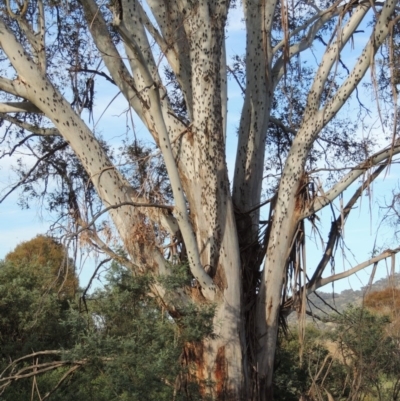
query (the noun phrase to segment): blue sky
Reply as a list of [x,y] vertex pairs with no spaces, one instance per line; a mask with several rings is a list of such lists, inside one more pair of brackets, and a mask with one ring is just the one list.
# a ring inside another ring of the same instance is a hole
[[[354,259],[347,251],[348,261],[341,257],[339,252],[336,258],[336,272],[346,269],[367,259],[373,247],[376,236],[376,231],[380,220],[378,203],[382,203],[385,196],[390,197],[391,191],[396,187],[399,174],[399,168],[393,165],[388,173],[377,180],[373,185],[372,198],[363,197],[362,201],[351,214],[345,229],[345,242],[354,254]],[[53,217],[42,211],[39,205],[32,204],[32,208],[28,210],[21,210],[16,204],[18,193],[14,193],[0,205],[0,216],[2,223],[0,227],[0,258],[2,258],[19,243],[30,239],[39,233],[45,233],[52,222]],[[104,112],[95,130],[116,146],[127,135],[132,135],[132,131],[127,132],[125,111],[127,106],[122,96],[118,96],[109,106],[110,101],[117,92],[116,88],[101,82],[98,86],[94,116],[95,123]],[[242,99],[241,90],[232,79],[229,84],[227,155],[228,168],[231,178],[236,154],[237,137],[236,133],[240,117]],[[232,56],[236,54],[242,55],[244,51],[244,26],[241,20],[242,16],[241,7],[231,11],[228,28],[226,49],[229,61]],[[369,279],[368,270],[353,277],[335,283],[335,292],[348,288],[358,289],[361,285],[366,285]],[[11,160],[4,159],[0,161],[0,186],[4,187],[12,178],[11,167]],[[92,274],[94,263],[93,256],[84,264],[78,266],[79,272],[83,266],[81,276],[81,282],[83,286]],[[321,245],[313,250],[310,242],[307,255],[307,262],[309,270],[318,262],[318,256],[321,251]],[[395,245],[390,240],[392,236],[389,228],[381,228],[378,243],[385,248]],[[135,119],[135,132],[137,137],[150,141],[150,137],[143,126]],[[329,211],[322,213],[321,230],[326,233],[330,229],[331,215]],[[314,62],[318,54],[318,48],[314,48],[314,53],[310,52],[303,54],[300,59]],[[344,55],[344,60],[350,67],[356,60],[350,48]],[[382,262],[376,278],[383,277],[386,273]],[[355,40],[365,42],[366,35],[360,34]],[[364,99],[371,105],[371,109],[375,108],[374,104],[371,99]],[[103,98],[101,93],[107,93]]]

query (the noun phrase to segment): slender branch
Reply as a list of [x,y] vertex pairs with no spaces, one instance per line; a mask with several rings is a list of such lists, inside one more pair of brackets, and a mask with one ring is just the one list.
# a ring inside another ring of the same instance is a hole
[[297,130],[294,129],[286,126],[286,125],[282,123],[282,121],[275,118],[271,116],[270,117],[270,122],[279,127],[286,133],[290,133],[291,134],[296,135],[297,131]]
[[58,129],[54,128],[42,128],[22,121],[16,118],[0,112],[0,118],[8,121],[20,127],[33,133],[37,136],[60,136]]
[[87,285],[82,294],[81,298],[83,298],[84,299],[87,293],[87,292],[90,288],[92,283],[100,268],[105,264],[111,261],[112,259],[113,258],[108,258],[103,260],[97,265]]
[[242,94],[245,94],[245,89],[238,78],[235,73],[229,65],[227,65],[227,70],[231,73],[235,80],[242,92]]
[[[360,185],[342,211],[341,215],[332,223],[330,232],[328,238],[328,242],[326,246],[325,251],[312,277],[306,285],[306,289],[308,294],[314,291],[322,285],[316,286],[320,281],[323,273],[333,254],[335,245],[340,236],[342,226],[344,223],[353,207],[363,192],[386,168],[386,164],[378,167],[368,178],[365,182]],[[290,297],[287,302],[288,306],[293,298],[294,297]],[[297,294],[301,293],[303,288],[299,290]],[[291,313],[290,309],[285,313]]]
[[44,351],[40,351],[25,355],[15,360],[6,367],[0,375],[0,378],[2,378],[4,374],[10,367],[14,366],[18,363],[27,359],[29,359],[40,356],[54,355],[58,355],[62,354],[62,351],[58,350],[48,350]]
[[142,272],[143,270],[137,265],[125,257],[121,256],[114,252],[111,248],[107,246],[105,242],[101,240],[97,233],[92,230],[87,230],[89,238],[93,241],[95,247],[96,246],[103,252],[111,258],[122,264],[124,266],[128,268],[133,272],[137,271]]
[[393,249],[389,249],[383,252],[379,255],[364,262],[344,272],[333,275],[326,278],[322,278],[316,281],[313,286],[307,288],[307,293],[309,294],[313,292],[319,288],[328,284],[350,276],[365,268],[378,262],[400,252],[400,247]]
[[[11,381],[29,377],[39,374],[48,370],[56,368],[66,364],[71,364],[71,361],[54,361],[50,362],[40,363],[36,363],[35,364],[26,366],[20,369],[16,374],[2,378],[0,378],[0,382]],[[23,373],[28,372],[30,373]],[[29,372],[32,371],[34,372]]]
[[12,187],[1,199],[0,197],[0,203],[1,203],[16,189],[21,185],[24,184],[32,173],[37,167],[40,163],[53,154],[57,151],[62,149],[69,145],[66,143],[62,143],[62,144],[58,146],[48,153],[46,153],[43,157],[39,158],[30,170],[20,179],[18,183],[13,186]]
[[173,210],[174,206],[158,204],[151,203],[129,202],[121,202],[121,203],[114,205],[112,205],[108,207],[97,213],[89,223],[85,223],[83,228],[75,234],[79,234],[83,231],[87,229],[91,226],[104,214],[113,209],[116,209],[125,206],[146,207],[158,208],[162,209]]
[[92,69],[83,68],[79,68],[75,67],[68,70],[72,72],[77,72],[92,73],[103,77],[108,81],[114,85],[118,85],[116,83],[111,77],[104,73],[104,72]]
[[363,162],[356,166],[336,184],[322,196],[313,199],[309,206],[305,208],[300,218],[305,218],[318,211],[330,203],[346,189],[367,170],[372,167],[385,160],[388,160],[387,165],[392,156],[400,153],[400,140],[397,140],[393,147],[388,147],[378,152]]
[[[331,16],[328,20],[339,13],[343,7],[338,7],[341,1],[342,0],[337,0],[331,7],[326,10],[319,10],[318,14],[314,15],[303,24],[295,29],[289,33],[289,39],[299,34],[307,29],[311,25],[316,21],[323,18],[327,13],[328,15],[335,11],[335,14]],[[283,38],[273,49],[273,54],[276,54],[280,49],[286,45],[286,42]],[[326,20],[323,22],[326,23]]]
[[24,16],[27,11],[29,2],[29,0],[24,0],[23,5],[17,4],[20,6],[18,12],[18,14],[16,14],[11,10],[10,1],[11,0],[6,0],[6,3],[7,11],[10,17],[18,20]]
[[78,365],[71,367],[62,377],[57,384],[52,390],[45,394],[45,396],[40,400],[43,401],[47,399],[58,389],[68,376],[69,376],[82,366],[83,365]]

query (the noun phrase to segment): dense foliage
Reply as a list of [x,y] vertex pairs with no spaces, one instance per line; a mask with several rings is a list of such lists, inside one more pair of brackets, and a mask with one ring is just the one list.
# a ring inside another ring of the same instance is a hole
[[[400,393],[400,354],[399,343],[400,337],[389,330],[391,326],[391,320],[389,316],[366,308],[349,305],[340,315],[331,316],[331,323],[323,328],[318,329],[313,325],[308,325],[304,338],[300,341],[295,326],[291,328],[288,335],[282,337],[277,357],[277,365],[275,381],[277,400],[297,401],[301,395],[307,400],[326,400],[327,395],[329,400],[352,401],[370,400],[391,401],[398,400]],[[381,291],[384,295],[388,290]]]
[[[19,399],[47,399],[67,401],[82,399],[101,401],[118,400],[198,400],[206,398],[196,387],[187,387],[191,380],[186,380],[192,373],[192,367],[186,363],[188,350],[186,346],[213,336],[213,308],[200,309],[194,305],[181,312],[181,317],[174,320],[150,292],[152,286],[159,285],[167,292],[176,290],[190,284],[191,276],[187,265],[171,265],[172,274],[161,278],[157,284],[151,276],[134,276],[126,269],[113,262],[109,268],[105,286],[88,295],[74,296],[75,292],[61,292],[52,281],[60,276],[57,266],[69,256],[53,238],[40,236],[20,245],[0,263],[0,385],[1,399],[8,401]],[[349,306],[341,315],[332,316],[330,325],[320,328],[311,324],[307,326],[304,337],[298,336],[294,327],[280,337],[274,383],[276,398],[283,401],[298,401],[300,396],[310,400],[324,400],[328,395],[336,400],[372,400],[397,401],[400,391],[400,348],[394,307],[398,302],[399,290],[393,287],[370,293],[365,298],[365,308]],[[70,282],[78,283],[71,268]]]
[[[69,400],[84,399],[100,401],[119,400],[156,400],[187,399],[188,393],[193,401],[199,394],[195,387],[188,388],[180,384],[184,376],[190,374],[190,366],[184,365],[182,357],[185,341],[199,342],[203,337],[212,335],[213,308],[200,310],[194,306],[187,308],[177,325],[154,297],[149,295],[153,280],[147,276],[134,277],[130,272],[116,264],[112,264],[107,276],[107,285],[86,297],[59,296],[56,286],[49,286],[48,273],[51,259],[41,259],[43,249],[35,246],[45,237],[39,237],[18,247],[0,265],[0,372],[1,400],[29,399],[33,393],[41,400],[49,396],[53,400]],[[177,268],[177,274],[164,280],[167,288],[177,288],[181,283],[186,267]],[[35,368],[40,374],[33,375]],[[31,242],[34,246],[27,252]]]

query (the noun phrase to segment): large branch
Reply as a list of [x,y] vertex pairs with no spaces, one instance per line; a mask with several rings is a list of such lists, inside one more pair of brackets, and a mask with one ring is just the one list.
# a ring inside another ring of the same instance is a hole
[[380,151],[355,167],[336,184],[322,196],[313,199],[308,207],[307,206],[301,215],[302,219],[320,210],[335,199],[356,180],[370,168],[386,160],[389,162],[393,156],[400,153],[400,142],[398,139],[394,146],[387,147],[386,149]]
[[124,63],[122,58],[112,40],[106,23],[95,1],[93,0],[80,0],[84,11],[86,20],[90,29],[92,37],[113,80],[120,89],[131,106],[142,120],[143,119],[142,110],[142,105],[137,96],[137,93],[134,89],[135,86],[132,77]]
[[[85,17],[92,35],[93,39],[114,82],[121,91],[129,104],[148,129],[151,134],[158,144],[159,139],[157,130],[154,130],[152,126],[152,118],[153,110],[149,108],[149,104],[144,100],[148,87],[142,84],[141,80],[135,80],[124,63],[126,56],[121,56],[111,37],[107,24],[94,0],[80,0],[85,14]],[[167,126],[170,127],[170,133],[171,138],[179,135],[185,128],[183,124],[174,118],[174,114],[168,105],[166,93],[163,93],[162,98],[163,98],[162,107],[163,116]],[[151,53],[151,47],[149,43],[147,52]],[[130,38],[128,34],[128,41],[124,43],[130,42]],[[161,84],[159,90],[164,90]],[[129,15],[129,11],[125,14]],[[123,33],[126,30],[122,29]]]
[[[245,92],[245,97],[242,110],[238,134],[238,142],[234,173],[232,197],[235,205],[240,211],[251,209],[260,202],[265,155],[265,143],[273,95],[273,80],[271,66],[273,55],[271,42],[272,32],[272,23],[277,1],[264,1],[261,6],[259,1],[251,0],[245,0],[243,4],[247,32],[246,43],[246,70],[253,72],[247,76]],[[252,213],[254,227],[258,227],[259,212]]]
[[346,80],[345,80],[331,100],[328,101],[322,112],[323,124],[325,125],[333,118],[357,87],[367,71],[374,62],[374,56],[392,30],[394,25],[398,20],[399,16],[390,20],[394,13],[396,1],[391,0],[387,0],[375,24],[374,29],[368,42],[353,69]]
[[400,251],[400,247],[393,249],[389,249],[383,252],[379,255],[364,262],[346,271],[330,276],[326,278],[322,278],[318,280],[311,286],[307,288],[307,294],[310,294],[319,288],[326,285],[344,278],[346,278],[364,269],[369,266],[389,257],[392,257]]
[[39,114],[43,112],[33,104],[30,102],[3,102],[5,103],[0,103],[0,113],[32,113]]
[[198,281],[206,298],[213,300],[215,295],[216,287],[211,277],[205,271],[201,263],[200,252],[190,220],[182,185],[175,159],[172,149],[169,134],[163,117],[161,101],[159,95],[158,88],[145,64],[144,56],[134,37],[129,37],[130,32],[127,29],[125,25],[119,26],[119,31],[127,46],[138,61],[136,67],[140,69],[144,86],[147,88],[147,96],[152,108],[152,118],[150,128],[151,132],[157,130],[161,149],[164,159],[176,205],[174,210],[176,215],[176,219],[180,229],[187,250],[190,268],[193,275]]
[[[188,8],[177,1],[155,0],[147,0],[147,3],[151,9],[154,17],[162,33],[164,40],[168,47],[164,53],[171,67],[182,90],[186,102],[189,121],[192,120],[193,106],[191,81],[192,69],[189,48],[188,19],[181,11]],[[144,20],[147,29],[146,21]]]

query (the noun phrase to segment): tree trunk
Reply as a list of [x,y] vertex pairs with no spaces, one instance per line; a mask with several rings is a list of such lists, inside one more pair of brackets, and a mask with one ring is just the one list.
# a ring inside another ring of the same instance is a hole
[[[391,29],[389,22],[396,2],[387,0],[377,18],[377,25],[356,66],[334,93],[325,94],[326,87],[333,88],[328,80],[338,56],[369,10],[369,3],[348,3],[344,9],[322,12],[301,27],[306,34],[296,43],[300,31],[272,46],[276,0],[243,0],[247,32],[246,47],[246,87],[240,126],[232,195],[226,165],[227,83],[226,71],[225,30],[229,1],[147,0],[157,22],[157,28],[152,24],[139,0],[114,1],[114,26],[111,30],[101,8],[95,0],[81,0],[82,14],[110,77],[150,132],[163,157],[173,195],[173,205],[163,205],[171,214],[157,216],[112,163],[95,136],[45,72],[43,54],[36,63],[30,52],[39,47],[35,35],[27,36],[29,52],[0,18],[0,45],[17,73],[17,79],[0,78],[0,89],[24,100],[23,103],[2,103],[0,109],[7,112],[40,112],[53,122],[55,129],[69,144],[81,162],[105,207],[110,209],[111,218],[129,256],[125,261],[138,275],[149,271],[155,278],[170,273],[155,231],[166,229],[161,220],[169,218],[174,236],[179,231],[193,278],[193,287],[177,292],[173,301],[168,299],[160,286],[154,285],[154,292],[173,314],[189,303],[215,306],[214,336],[195,343],[186,344],[182,362],[188,367],[189,379],[197,381],[204,396],[231,401],[272,400],[273,373],[284,279],[300,220],[332,201],[337,194],[328,193],[317,201],[303,203],[302,190],[308,185],[305,164],[314,141],[361,81],[379,47]],[[330,42],[318,68],[299,124],[291,143],[270,209],[270,217],[264,237],[260,239],[260,207],[264,170],[265,145],[275,91],[289,58],[299,53],[312,43],[320,29],[332,18],[348,12],[347,6],[352,11],[344,26]],[[185,101],[186,110],[181,115],[173,109],[149,40],[151,35],[174,73]],[[93,234],[92,223],[77,221],[80,228]],[[285,1],[281,1],[283,29],[285,25]],[[353,175],[348,179],[347,186],[359,176]],[[114,35],[118,35],[124,44],[117,44]],[[23,21],[23,16],[14,16],[16,23]],[[327,95],[326,105],[320,100]]]

